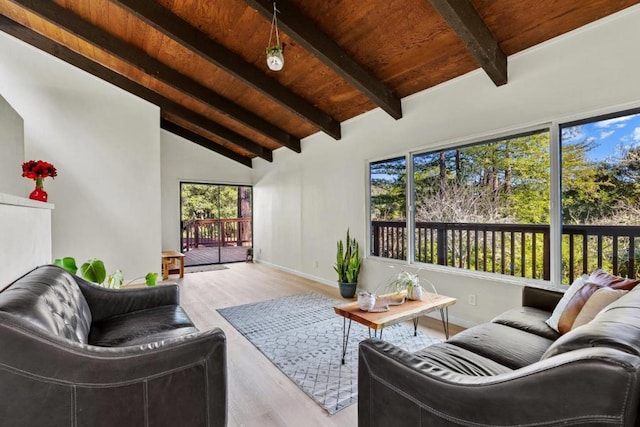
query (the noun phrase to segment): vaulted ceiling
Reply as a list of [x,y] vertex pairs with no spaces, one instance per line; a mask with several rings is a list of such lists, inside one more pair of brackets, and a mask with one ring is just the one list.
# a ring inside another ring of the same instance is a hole
[[274,2],[267,0],[0,0],[0,30],[161,107],[162,128],[250,167],[255,156],[272,162],[272,151],[281,147],[301,152],[300,139],[320,131],[339,141],[341,122],[378,107],[395,120],[402,120],[401,99],[481,67],[496,87],[508,83],[507,57],[530,47],[640,2],[631,0],[277,0],[279,34],[284,46],[285,68],[276,72],[268,69],[264,55],[269,40]]

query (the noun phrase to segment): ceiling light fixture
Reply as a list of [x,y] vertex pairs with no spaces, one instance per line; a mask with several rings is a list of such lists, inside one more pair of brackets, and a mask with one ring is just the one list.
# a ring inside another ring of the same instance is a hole
[[[276,7],[275,1],[273,4],[273,15],[268,45],[266,49],[267,58],[266,59],[268,68],[274,71],[278,71],[282,69],[284,65],[283,47],[280,42],[276,15],[278,11]],[[272,45],[272,38],[275,30],[275,45]]]

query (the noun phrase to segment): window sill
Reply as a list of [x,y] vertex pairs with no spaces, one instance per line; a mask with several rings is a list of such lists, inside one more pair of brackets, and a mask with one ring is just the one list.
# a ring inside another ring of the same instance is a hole
[[560,292],[564,292],[568,287],[564,285],[555,285],[550,282],[542,280],[518,277],[497,273],[468,270],[455,267],[423,263],[411,263],[407,261],[373,256],[368,256],[367,259],[373,262],[379,262],[391,264],[400,268],[410,268],[419,271],[429,271],[451,275],[479,279],[490,282],[503,283],[522,287],[527,286],[542,289]]

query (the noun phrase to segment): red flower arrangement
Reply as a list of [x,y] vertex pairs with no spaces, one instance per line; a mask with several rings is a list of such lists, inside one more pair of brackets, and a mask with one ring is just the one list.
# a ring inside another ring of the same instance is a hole
[[23,172],[21,176],[36,180],[38,177],[43,178],[50,177],[54,178],[57,174],[56,168],[51,164],[47,162],[40,160],[37,161],[31,160],[22,164],[22,168]]
[[31,160],[22,164],[22,169],[23,171],[22,176],[36,181],[36,188],[28,197],[32,199],[47,202],[48,196],[43,187],[43,179],[49,177],[53,178],[58,175],[56,168],[50,163],[40,160],[37,161]]

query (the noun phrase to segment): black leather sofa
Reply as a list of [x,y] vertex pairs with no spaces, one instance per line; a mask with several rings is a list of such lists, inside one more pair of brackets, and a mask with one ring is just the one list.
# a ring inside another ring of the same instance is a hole
[[592,321],[561,336],[545,323],[561,297],[561,293],[526,287],[523,292],[523,306],[500,315],[492,321],[463,331],[445,342],[431,346],[413,354],[405,352],[389,343],[373,339],[362,342],[359,349],[359,370],[358,423],[360,427],[379,426],[551,426],[567,425],[584,426],[639,426],[638,411],[640,387],[640,287],[628,293],[601,312]]
[[0,425],[18,427],[61,426],[85,427],[108,426],[132,427],[137,426],[225,426],[227,418],[226,342],[224,333],[219,329],[203,332],[197,330],[179,303],[178,285],[164,285],[145,289],[113,290],[97,286],[54,266],[42,266],[28,273],[0,292]]

